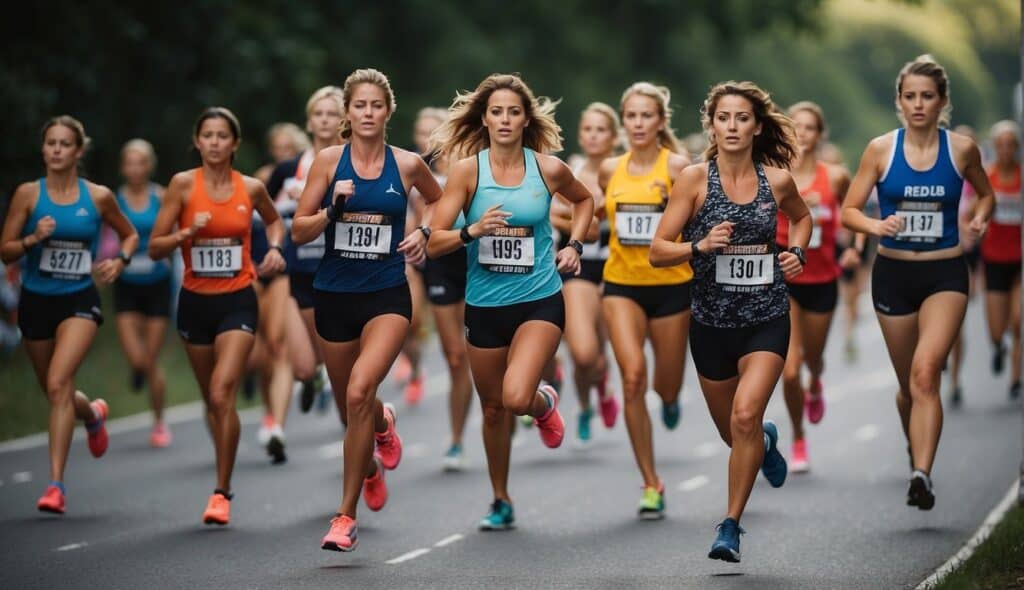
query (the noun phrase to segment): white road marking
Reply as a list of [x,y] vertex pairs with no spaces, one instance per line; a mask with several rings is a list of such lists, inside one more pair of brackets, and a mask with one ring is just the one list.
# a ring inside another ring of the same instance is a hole
[[12,475],[13,482],[17,484],[31,482],[33,478],[32,473],[27,471],[25,472],[17,472]]
[[81,548],[86,546],[89,544],[86,542],[81,542],[79,543],[74,543],[62,546],[57,548],[56,551],[61,552],[73,550]]
[[430,552],[430,548],[419,548],[387,561],[385,563],[389,565],[396,565],[417,558]]
[[855,438],[864,442],[872,440],[878,437],[881,431],[880,427],[875,424],[867,424],[855,430]]
[[340,441],[339,442],[326,444],[318,448],[317,453],[321,459],[332,459],[341,458],[343,455],[343,445]]
[[712,442],[706,442],[698,445],[694,450],[695,455],[700,458],[708,458],[716,455],[721,451],[722,443]]
[[711,481],[706,475],[698,475],[681,482],[678,487],[679,491],[688,492],[693,491],[706,485]]
[[445,538],[438,542],[433,546],[436,548],[440,548],[456,542],[461,540],[465,537],[461,534],[454,534]]

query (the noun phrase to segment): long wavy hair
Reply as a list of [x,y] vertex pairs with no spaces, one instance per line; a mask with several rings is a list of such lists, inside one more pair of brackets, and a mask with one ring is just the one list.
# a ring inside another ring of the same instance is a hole
[[752,148],[752,157],[754,161],[782,168],[788,168],[798,152],[793,121],[787,116],[778,110],[768,93],[752,82],[746,81],[727,81],[715,85],[711,89],[701,108],[701,120],[703,128],[708,137],[709,143],[703,155],[705,162],[717,158],[718,146],[712,131],[713,127],[712,123],[718,103],[722,97],[731,95],[743,97],[751,104],[755,119],[762,127],[761,133],[755,136]]

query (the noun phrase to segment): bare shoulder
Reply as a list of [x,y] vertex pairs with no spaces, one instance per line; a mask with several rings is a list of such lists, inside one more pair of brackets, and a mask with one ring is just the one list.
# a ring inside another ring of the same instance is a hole
[[845,166],[829,163],[824,163],[829,179],[833,184],[848,181],[850,178],[849,172]]
[[261,192],[266,192],[266,186],[261,180],[253,176],[242,174],[242,180],[247,192],[252,196]]
[[976,142],[971,138],[965,135],[949,131],[948,135],[953,153],[961,157],[967,157],[978,150]]
[[682,170],[691,165],[691,161],[688,155],[679,153],[670,153],[668,157],[668,162],[667,162],[670,172],[673,176],[677,176]]
[[541,171],[546,177],[556,178],[560,175],[571,174],[571,170],[565,162],[559,158],[553,155],[537,153],[536,158]]
[[884,159],[893,148],[895,141],[897,131],[894,130],[873,138],[868,144],[864,153],[869,153]]
[[448,181],[449,185],[454,180],[464,181],[475,178],[478,172],[478,165],[476,156],[472,156],[460,159],[453,164],[449,170]]
[[154,183],[152,187],[154,194],[157,196],[158,200],[162,202],[163,198],[166,193],[167,188],[160,184]]
[[624,155],[607,158],[601,162],[599,169],[599,175],[606,177],[610,177],[621,161]]
[[763,167],[766,176],[770,184],[774,187],[782,187],[794,182],[792,175],[788,170],[781,168],[767,165]]
[[104,185],[97,184],[88,180],[84,180],[90,195],[95,203],[103,205],[114,201],[115,199],[114,194],[110,188]]
[[196,173],[194,169],[179,172],[172,176],[167,187],[166,191],[175,191],[182,192],[187,195],[187,191],[190,191],[194,183]]
[[697,183],[706,181],[708,173],[708,166],[706,162],[688,165],[681,170],[677,178],[676,183],[683,182]]

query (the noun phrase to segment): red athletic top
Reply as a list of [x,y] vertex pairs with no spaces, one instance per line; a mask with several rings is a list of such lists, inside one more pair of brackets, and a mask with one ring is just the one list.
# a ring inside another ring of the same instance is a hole
[[205,227],[199,229],[195,236],[182,244],[184,267],[183,288],[199,293],[214,294],[234,292],[250,286],[256,275],[250,256],[252,204],[241,174],[233,169],[231,173],[233,192],[226,201],[214,201],[206,192],[202,167],[195,170],[192,192],[180,215],[179,226],[183,228],[191,226],[195,214],[202,212],[211,212],[211,217]]
[[987,231],[982,241],[981,248],[982,259],[988,262],[999,263],[1020,263],[1022,258],[1021,237],[1022,208],[1021,195],[1021,169],[1018,163],[1010,183],[1003,183],[995,165],[990,168],[988,176],[995,194],[995,208]]
[[[787,282],[798,284],[813,284],[828,283],[837,279],[840,273],[840,269],[836,261],[836,237],[839,216],[838,203],[831,185],[826,164],[818,162],[816,169],[816,175],[813,182],[800,193],[805,200],[817,198],[817,204],[809,207],[812,216],[813,228],[806,255],[807,263],[804,267],[802,273],[791,279],[787,278]],[[778,245],[785,250],[788,246],[789,219],[780,209],[778,213],[777,233],[776,240]]]

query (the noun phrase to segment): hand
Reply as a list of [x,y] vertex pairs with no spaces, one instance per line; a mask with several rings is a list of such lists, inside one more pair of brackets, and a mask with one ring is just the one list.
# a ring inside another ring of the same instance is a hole
[[414,228],[403,240],[398,246],[397,250],[405,255],[405,261],[410,264],[417,265],[422,263],[426,257],[426,246],[427,240],[423,233],[418,228]]
[[972,244],[980,240],[987,230],[988,222],[982,218],[975,216],[966,227],[967,231],[965,236]]
[[839,264],[842,269],[847,270],[852,270],[858,267],[861,263],[861,257],[856,247],[851,246],[846,248],[845,248],[840,257]]
[[891,215],[883,220],[875,220],[875,234],[881,237],[894,237],[903,231],[905,223],[903,219],[895,215]]
[[299,200],[304,188],[305,182],[291,178],[290,178],[284,183],[284,192],[291,200]]
[[190,235],[193,236],[201,229],[206,226],[212,217],[212,213],[206,211],[202,212],[199,212],[194,215],[193,222],[189,229],[190,229]]
[[122,272],[125,266],[123,261],[119,258],[114,258],[101,261],[93,266],[93,274],[96,281],[102,284],[109,284],[115,281]]
[[574,248],[568,246],[557,252],[556,261],[557,272],[561,274],[571,274],[578,277],[581,268],[579,255]]
[[803,266],[800,262],[799,258],[794,254],[788,251],[780,253],[778,257],[781,269],[787,278],[791,278],[800,274],[803,270]]
[[260,278],[269,278],[282,272],[286,268],[286,263],[280,251],[276,248],[270,248],[257,268],[257,273]]
[[335,182],[333,188],[333,197],[332,204],[337,205],[340,197],[343,204],[349,197],[354,196],[355,188],[354,180],[348,179],[345,180],[340,180]]
[[512,217],[511,213],[500,210],[501,204],[497,204],[489,208],[478,221],[470,225],[468,230],[474,238],[478,238],[482,236],[490,235],[498,228],[508,226],[507,218]]
[[811,193],[804,197],[805,204],[809,209],[816,207],[820,203],[821,199],[821,194],[816,191]]
[[37,223],[36,228],[33,234],[36,239],[37,243],[43,241],[55,232],[56,224],[55,220],[52,216],[48,215],[40,219]]
[[698,242],[698,248],[703,253],[712,253],[722,249],[729,245],[734,224],[732,222],[726,221],[715,226],[711,230],[703,239]]

